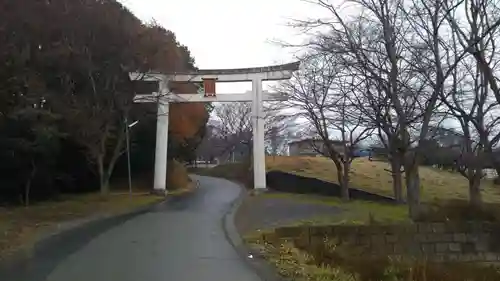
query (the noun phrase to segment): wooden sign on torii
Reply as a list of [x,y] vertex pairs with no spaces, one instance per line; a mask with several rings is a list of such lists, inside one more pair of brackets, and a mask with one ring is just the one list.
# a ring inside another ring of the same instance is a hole
[[[130,73],[131,81],[158,81],[158,92],[142,95],[136,95],[134,101],[139,103],[150,102],[155,102],[158,106],[155,159],[154,191],[166,194],[167,151],[168,141],[168,119],[169,103],[202,102],[252,102],[253,147],[254,183],[256,189],[266,189],[264,128],[264,122],[263,101],[272,101],[286,100],[286,96],[279,93],[271,93],[262,90],[262,81],[286,80],[291,78],[294,71],[298,70],[301,62],[296,62],[281,65],[253,68],[202,70],[179,73]],[[216,82],[248,82],[252,82],[252,90],[245,93],[217,94],[216,87]],[[189,94],[177,94],[171,92],[168,85],[170,81],[175,82],[202,84],[201,92]]]

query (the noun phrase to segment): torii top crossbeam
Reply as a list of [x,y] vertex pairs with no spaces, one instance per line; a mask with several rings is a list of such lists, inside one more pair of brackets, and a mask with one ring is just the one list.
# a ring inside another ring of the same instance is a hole
[[144,74],[135,73],[131,73],[131,80],[156,81],[160,80],[167,76],[169,81],[184,82],[201,82],[207,79],[214,79],[220,82],[243,82],[257,80],[266,81],[291,79],[293,71],[299,70],[300,62],[294,62],[285,64],[272,66],[248,68],[228,69],[205,69],[194,71],[178,72],[164,73],[152,72]]

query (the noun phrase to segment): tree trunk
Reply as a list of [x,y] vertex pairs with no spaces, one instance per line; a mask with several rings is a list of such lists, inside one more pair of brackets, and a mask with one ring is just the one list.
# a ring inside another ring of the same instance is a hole
[[33,160],[32,163],[32,168],[29,176],[26,183],[25,184],[25,189],[24,204],[26,207],[30,205],[30,194],[32,181],[36,173],[37,169],[35,164]]
[[100,181],[100,191],[102,195],[106,195],[109,194],[109,177],[106,172],[104,166],[103,156],[99,157],[98,157],[97,161],[99,177]]
[[105,174],[101,175],[100,178],[100,190],[102,195],[108,195],[110,191],[109,184],[109,177],[106,172]]
[[350,167],[351,163],[349,162],[345,162],[347,163],[343,163],[343,172],[341,188],[341,198],[346,201],[347,201],[350,199],[349,192],[349,183],[350,179],[349,177]]
[[104,170],[102,175],[101,176],[101,193],[105,195],[109,194],[110,190],[109,182],[115,166],[118,159],[121,154],[119,152],[115,152],[115,153],[119,153],[114,155],[113,156],[106,168]]
[[338,182],[341,190],[340,189],[341,198],[345,200],[347,200],[349,199],[348,190],[348,184],[347,186],[345,185],[344,176],[344,171],[342,163],[338,160],[335,160],[334,162],[336,167],[337,173]]
[[106,154],[105,149],[102,154],[97,157],[97,162],[100,179],[100,190],[102,195],[107,195],[110,191],[109,182],[112,174],[114,170],[115,165],[118,159],[124,152],[122,149],[124,144],[125,136],[125,130],[121,130],[117,142],[114,147],[109,163],[106,165],[104,161]]
[[25,184],[24,204],[26,208],[27,207],[30,205],[30,195],[31,181],[32,181],[31,177],[30,177]]
[[409,214],[411,219],[416,219],[420,213],[420,179],[419,174],[418,165],[409,165],[405,167],[405,172],[407,192],[407,201],[409,209]]
[[480,187],[481,183],[481,176],[482,170],[480,169],[474,169],[472,173],[469,173],[470,177],[469,178],[469,196],[470,204],[478,207],[482,205],[482,199]]
[[399,158],[394,156],[391,160],[391,165],[393,184],[393,194],[395,199],[398,204],[403,203],[402,179],[401,166],[401,162]]

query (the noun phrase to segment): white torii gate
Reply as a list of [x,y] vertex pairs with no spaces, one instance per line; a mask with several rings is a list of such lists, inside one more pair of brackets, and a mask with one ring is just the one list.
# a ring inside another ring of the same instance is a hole
[[[287,64],[254,68],[205,70],[200,70],[191,72],[166,74],[156,73],[130,73],[131,81],[158,81],[158,91],[151,94],[141,95],[135,95],[134,102],[156,102],[158,106],[155,159],[154,184],[154,192],[166,193],[167,154],[168,140],[168,119],[169,103],[200,102],[252,102],[253,150],[254,187],[261,190],[266,188],[265,159],[264,124],[263,101],[272,101],[286,100],[286,96],[276,93],[270,93],[262,90],[262,81],[286,80],[291,78],[294,71],[298,70],[300,63],[296,62]],[[252,91],[244,93],[236,93],[216,95],[215,82],[247,82],[252,82]],[[169,90],[169,81],[203,84],[203,92],[190,94],[175,94]]]

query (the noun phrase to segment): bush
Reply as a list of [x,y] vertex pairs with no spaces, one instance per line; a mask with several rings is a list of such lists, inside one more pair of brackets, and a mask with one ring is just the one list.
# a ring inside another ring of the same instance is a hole
[[325,281],[329,280],[348,281],[495,281],[500,280],[500,269],[490,266],[486,266],[469,263],[434,263],[426,261],[412,260],[399,260],[387,257],[376,259],[353,253],[348,245],[339,246],[329,239],[325,239],[324,243],[315,243],[310,246],[304,247],[300,245],[300,238],[291,241],[279,240],[273,241],[266,239],[250,238],[245,241],[250,244],[253,249],[264,255],[268,261],[275,265],[279,273],[291,280]]
[[167,179],[167,189],[171,191],[175,190],[188,188],[191,183],[191,180],[188,175],[188,172],[185,166],[179,162],[175,160],[171,160],[168,164]]
[[303,249],[312,256],[315,264],[320,267],[338,268],[345,272],[349,273],[360,281],[467,281],[493,281],[500,280],[500,272],[499,268],[482,266],[469,263],[435,263],[417,260],[411,261],[405,261],[392,259],[388,257],[384,258],[370,258],[365,256],[353,254],[350,250],[348,246],[336,247],[329,242],[322,244],[318,244],[313,247]]
[[424,211],[422,211],[415,221],[426,222],[434,222],[457,221],[475,221],[500,222],[500,204],[485,203],[481,206],[473,206],[468,201],[460,200],[450,200],[448,201],[440,202],[427,205]]

